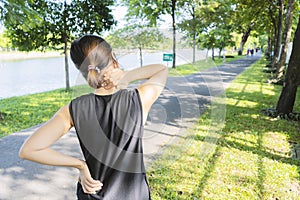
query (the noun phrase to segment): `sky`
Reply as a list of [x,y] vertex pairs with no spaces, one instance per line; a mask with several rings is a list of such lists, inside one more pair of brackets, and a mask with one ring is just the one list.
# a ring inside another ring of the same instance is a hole
[[112,8],[112,15],[113,15],[115,20],[119,23],[117,23],[117,28],[123,28],[126,23],[125,18],[125,16],[127,12],[127,7],[123,6],[117,6]]

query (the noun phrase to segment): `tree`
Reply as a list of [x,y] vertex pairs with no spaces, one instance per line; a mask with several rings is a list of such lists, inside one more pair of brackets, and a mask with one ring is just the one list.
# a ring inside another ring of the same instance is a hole
[[276,110],[278,114],[288,114],[292,112],[293,110],[294,105],[296,97],[297,89],[300,84],[300,16],[299,16],[297,28],[294,37],[292,52],[286,73],[281,94],[277,103]]
[[278,64],[279,56],[280,52],[280,48],[282,39],[282,26],[283,18],[284,4],[283,0],[278,0],[277,3],[278,13],[277,20],[277,24],[275,34],[275,39],[274,56],[272,62],[272,66],[273,68],[277,66]]
[[115,47],[121,47],[128,46],[126,47],[136,48],[139,50],[140,64],[141,68],[143,65],[143,55],[142,50],[146,48],[155,48],[159,46],[163,41],[164,37],[162,33],[160,33],[158,29],[154,28],[146,27],[139,24],[137,25],[130,25],[125,28],[116,31],[113,35],[109,37],[108,41]]
[[208,55],[208,50],[212,49],[212,60],[214,60],[214,51],[216,39],[214,35],[215,34],[209,33],[205,33],[205,32],[201,34],[200,33],[200,37],[199,35],[201,42],[202,46],[207,49],[207,53]]
[[192,46],[193,50],[193,59],[192,63],[194,64],[195,62],[195,58],[197,42],[197,38],[202,31],[204,27],[201,17],[197,17],[197,13],[203,3],[196,0],[189,0],[187,1],[179,1],[178,4],[179,9],[183,10],[180,15],[183,17],[189,16],[189,17],[182,20],[178,25],[179,29],[183,31],[185,33],[187,40],[191,39]]
[[288,0],[288,6],[287,10],[286,15],[285,27],[283,35],[284,40],[281,53],[279,62],[277,66],[276,75],[276,79],[279,80],[284,77],[283,76],[284,70],[285,68],[287,53],[290,41],[292,29],[293,12],[294,10],[295,4],[295,0]]
[[111,45],[113,49],[129,49],[130,47],[130,42],[125,39],[124,35],[128,34],[127,33],[125,28],[121,28],[123,29],[118,29],[109,34],[109,35],[105,38],[107,42]]
[[163,36],[157,29],[151,28],[147,28],[136,26],[131,26],[133,27],[128,27],[128,30],[132,33],[129,35],[127,35],[127,40],[128,38],[130,42],[133,47],[139,49],[140,61],[140,65],[142,68],[143,64],[143,56],[142,49],[149,47],[157,47],[159,43],[161,43],[163,40]]
[[[21,20],[25,20],[29,18],[34,23],[38,23],[40,19],[39,15],[38,14],[35,10],[29,9],[26,5],[27,2],[33,2],[33,0],[26,0],[28,1],[20,0],[0,0],[0,21],[2,22],[4,19],[5,18],[8,20],[15,21],[19,21],[20,25],[23,26],[21,25],[25,22]],[[27,17],[25,18],[24,19],[24,14]]]
[[228,30],[221,27],[217,27],[215,28],[210,30],[206,32],[203,32],[200,36],[201,43],[203,47],[207,48],[208,50],[211,49],[212,51],[212,60],[214,60],[215,55],[215,51],[213,50],[218,49],[219,51],[219,58],[221,54],[221,53],[225,48],[227,46],[233,46],[234,44],[233,40],[232,42],[232,37],[228,31]]
[[170,14],[172,18],[173,41],[173,63],[172,68],[175,68],[176,60],[176,25],[175,14],[178,1],[179,0],[123,0],[123,1],[128,7],[129,12],[128,17],[135,16],[142,18],[146,18],[149,22],[150,25],[156,26],[158,21],[162,15],[166,14]]
[[226,3],[230,5],[231,10],[230,16],[233,20],[232,21],[233,30],[242,35],[240,43],[238,50],[238,55],[242,55],[244,49],[244,45],[245,45],[252,31],[255,30],[260,34],[264,33],[265,31],[270,29],[270,16],[268,12],[268,7],[269,5],[268,0],[230,0]]
[[197,17],[201,19],[202,22],[198,25],[198,29],[200,29],[202,33],[201,34],[200,39],[202,46],[208,49],[212,49],[212,59],[214,59],[214,50],[215,48],[219,49],[219,56],[224,48],[227,46],[233,46],[232,36],[231,34],[233,30],[232,21],[230,16],[231,10],[231,6],[225,2],[221,1],[210,2],[206,3],[206,5],[201,7],[197,12]]
[[[66,1],[36,1],[28,0],[24,2],[24,6],[28,9],[38,13],[38,24],[36,18],[29,18],[26,14],[22,15],[23,10],[20,10],[19,7],[15,7],[15,12],[20,14],[18,20],[11,20],[9,12],[3,16],[5,26],[9,34],[13,46],[17,47],[21,50],[27,51],[34,50],[43,50],[46,48],[52,48],[63,49],[65,57],[66,90],[69,90],[70,86],[69,82],[68,51],[68,44],[75,36],[79,36],[83,34],[92,34],[96,33],[100,35],[103,30],[109,30],[111,26],[115,23],[111,14],[111,9],[108,7],[114,4],[113,0],[96,0],[90,1],[74,0],[69,3]],[[5,4],[4,8],[9,9],[10,4]],[[24,23],[20,25],[19,20],[20,20]]]

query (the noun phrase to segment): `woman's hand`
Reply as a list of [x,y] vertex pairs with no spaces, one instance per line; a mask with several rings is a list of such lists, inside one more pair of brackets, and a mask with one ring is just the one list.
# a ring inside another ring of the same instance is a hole
[[117,89],[123,89],[127,87],[129,83],[126,78],[126,76],[127,72],[122,70],[119,68],[112,68],[105,71],[104,76],[104,81],[112,83],[116,88]]
[[81,180],[79,180],[82,186],[84,192],[88,194],[96,194],[96,192],[102,189],[103,184],[98,180],[94,180],[91,176],[90,172],[86,163],[83,160],[83,166],[80,170],[80,174],[79,179]]

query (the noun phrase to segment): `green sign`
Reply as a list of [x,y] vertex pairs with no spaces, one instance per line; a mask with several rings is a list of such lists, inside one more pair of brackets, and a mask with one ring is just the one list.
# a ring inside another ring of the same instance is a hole
[[173,54],[163,54],[163,61],[173,61]]

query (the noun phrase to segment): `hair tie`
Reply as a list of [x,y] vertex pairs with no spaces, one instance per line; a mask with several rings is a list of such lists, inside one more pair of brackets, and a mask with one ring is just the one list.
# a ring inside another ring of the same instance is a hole
[[99,73],[100,73],[100,69],[96,66],[92,65],[89,65],[88,68],[88,70],[95,70]]

